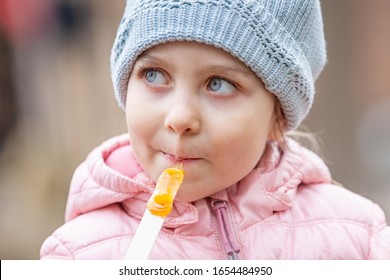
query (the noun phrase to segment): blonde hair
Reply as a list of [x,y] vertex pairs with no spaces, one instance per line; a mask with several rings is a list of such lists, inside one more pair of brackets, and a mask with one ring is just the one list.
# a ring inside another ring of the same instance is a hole
[[308,128],[304,126],[300,126],[299,131],[298,129],[290,131],[287,131],[287,120],[284,115],[282,108],[278,99],[274,95],[274,123],[269,136],[270,140],[278,142],[282,150],[288,149],[287,138],[293,139],[305,147],[322,157],[323,148],[323,144],[319,136],[319,133],[310,132]]

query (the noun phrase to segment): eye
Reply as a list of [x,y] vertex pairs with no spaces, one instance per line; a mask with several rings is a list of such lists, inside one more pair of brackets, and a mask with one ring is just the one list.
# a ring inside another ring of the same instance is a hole
[[208,85],[208,89],[214,92],[219,95],[229,95],[234,93],[237,89],[233,84],[221,78],[215,77],[214,77],[210,79]]
[[151,70],[146,70],[144,76],[147,82],[157,85],[162,85],[167,83],[167,79],[164,74],[164,73],[158,70],[154,69],[149,69]]

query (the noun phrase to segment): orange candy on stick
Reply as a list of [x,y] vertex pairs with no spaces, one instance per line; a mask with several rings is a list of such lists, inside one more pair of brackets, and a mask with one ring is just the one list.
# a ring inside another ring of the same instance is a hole
[[169,168],[163,171],[159,178],[154,192],[148,202],[147,207],[152,214],[163,217],[167,216],[171,212],[174,198],[175,198],[176,194],[180,187],[184,177],[184,173],[182,164]]

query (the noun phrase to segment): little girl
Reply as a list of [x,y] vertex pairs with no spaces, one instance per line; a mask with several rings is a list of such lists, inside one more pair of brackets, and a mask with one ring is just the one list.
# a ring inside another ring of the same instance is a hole
[[156,181],[163,170],[178,163],[183,164],[185,173],[184,182],[176,197],[173,210],[167,218],[150,255],[151,259],[390,259],[390,231],[381,208],[370,201],[334,184],[328,169],[319,157],[287,137],[285,133],[296,129],[308,113],[314,98],[314,82],[324,67],[326,56],[322,19],[319,0],[136,0],[127,4],[112,51],[112,75],[116,98],[126,114],[128,134],[112,138],[90,153],[74,174],[66,210],[66,223],[49,237],[41,248],[42,259],[122,259],[136,231]]

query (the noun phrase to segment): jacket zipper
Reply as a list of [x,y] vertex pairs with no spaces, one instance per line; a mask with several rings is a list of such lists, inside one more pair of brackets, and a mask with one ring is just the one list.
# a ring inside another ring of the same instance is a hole
[[223,244],[227,253],[229,260],[238,260],[238,253],[240,253],[240,249],[237,242],[232,225],[231,221],[229,218],[228,205],[226,201],[220,200],[212,200],[211,203],[212,208],[216,216],[219,231],[221,235]]

